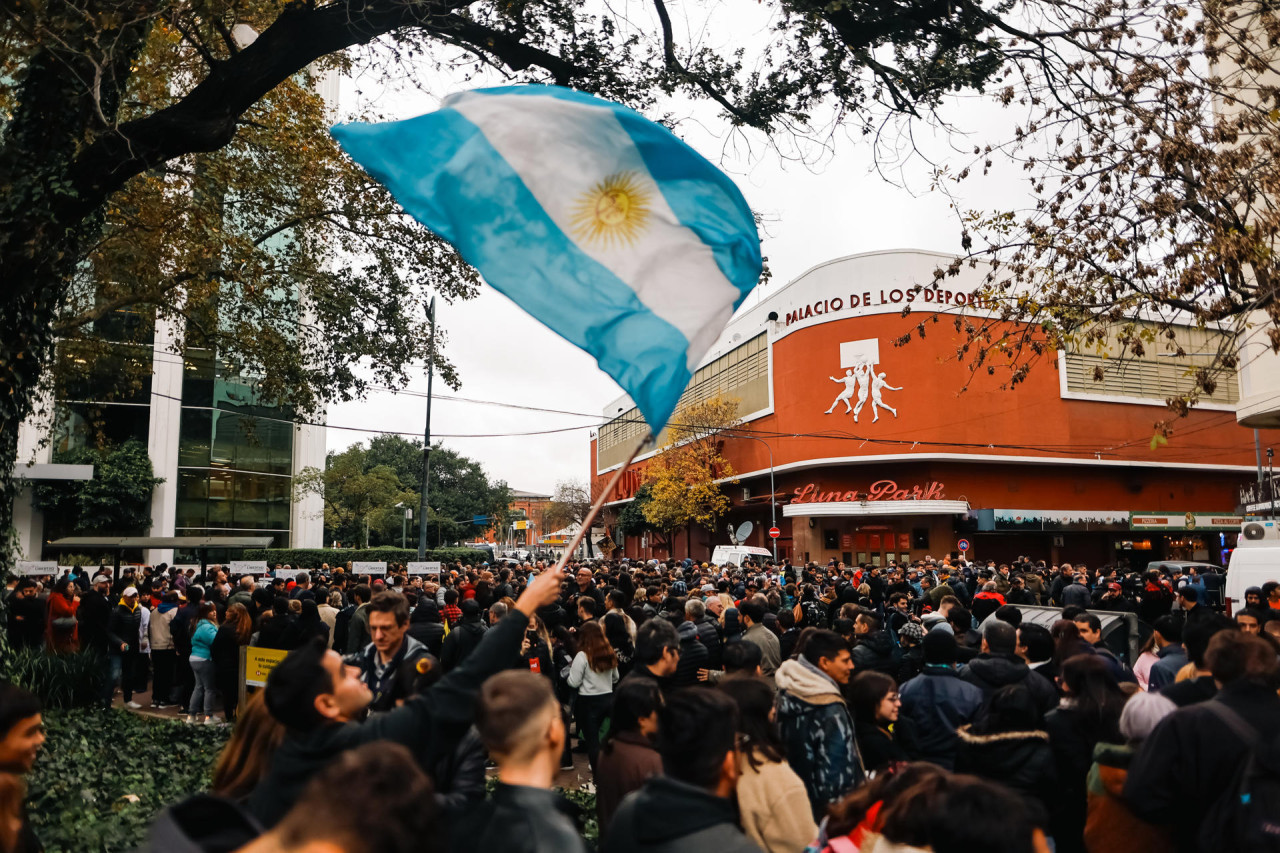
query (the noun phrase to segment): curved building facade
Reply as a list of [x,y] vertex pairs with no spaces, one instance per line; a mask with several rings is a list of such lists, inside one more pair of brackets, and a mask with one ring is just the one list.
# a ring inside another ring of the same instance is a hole
[[[751,545],[769,546],[767,531],[776,516],[780,557],[878,564],[957,551],[964,539],[972,558],[1006,560],[1021,555],[1098,564],[1178,558],[1220,560],[1235,541],[1237,488],[1255,477],[1253,433],[1236,425],[1237,384],[1228,381],[1180,422],[1166,445],[1152,444],[1155,423],[1168,417],[1164,400],[1180,389],[1198,354],[1215,345],[1212,334],[1191,327],[1178,332],[1185,358],[1161,351],[1118,362],[1110,352],[1045,352],[1018,383],[996,337],[989,369],[974,370],[961,354],[963,323],[987,317],[978,293],[985,269],[964,268],[956,277],[934,278],[952,256],[906,249],[836,259],[811,269],[732,321],[695,375],[684,401],[723,395],[738,399],[742,430],[724,436],[724,451],[738,477],[724,486],[734,505],[721,530],[677,533],[669,544],[651,536],[613,538],[629,556],[706,558],[710,546],[729,543],[725,526],[752,520]],[[592,485],[601,489],[644,428],[630,401],[623,397],[604,410],[608,421],[592,439]],[[629,500],[643,480],[643,456],[624,475],[609,504],[616,509]],[[1025,329],[1005,326],[1009,346]]]

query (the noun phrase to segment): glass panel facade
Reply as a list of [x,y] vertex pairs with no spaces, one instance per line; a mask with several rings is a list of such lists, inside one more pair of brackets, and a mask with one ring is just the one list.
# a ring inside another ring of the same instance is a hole
[[288,533],[290,522],[290,499],[291,479],[287,477],[251,473],[189,468],[180,468],[175,526],[192,530],[276,530]]
[[53,449],[55,453],[71,450],[84,446],[117,446],[134,438],[146,445],[148,438],[150,407],[145,405],[135,405],[92,403],[58,403],[56,413],[53,440]]

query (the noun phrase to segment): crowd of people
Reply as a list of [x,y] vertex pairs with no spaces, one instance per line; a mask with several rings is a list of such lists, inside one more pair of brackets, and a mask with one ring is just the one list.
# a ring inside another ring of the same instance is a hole
[[[598,561],[570,563],[567,574],[539,563],[447,567],[438,575],[351,576],[343,567],[236,579],[215,568],[204,578],[164,566],[112,578],[84,573],[57,579],[48,591],[29,578],[10,585],[8,630],[12,644],[101,651],[109,704],[117,686],[126,704],[150,677],[154,704],[180,703],[189,721],[236,720],[209,792],[166,810],[152,831],[151,850],[582,850],[581,817],[553,788],[579,750],[594,786],[601,849],[608,853],[697,851],[1089,851],[1270,850],[1280,843],[1280,581],[1250,589],[1239,613],[1221,612],[1221,576],[1140,574],[1020,561],[982,565],[947,557],[887,566]],[[16,799],[0,787],[0,850],[39,850],[21,814],[20,779],[38,751],[39,707],[24,690],[8,685],[0,696],[0,766],[18,781]],[[237,716],[239,647],[248,644],[289,652]],[[1144,627],[1138,654],[1106,635],[1111,613],[1134,612]]]

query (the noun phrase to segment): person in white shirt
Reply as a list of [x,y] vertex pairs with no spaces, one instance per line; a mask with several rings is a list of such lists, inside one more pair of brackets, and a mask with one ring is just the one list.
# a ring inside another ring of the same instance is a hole
[[574,714],[579,735],[586,748],[591,768],[594,773],[600,746],[599,736],[601,725],[611,709],[613,688],[619,680],[617,654],[606,638],[599,622],[587,621],[577,628],[578,651],[571,665],[567,684],[579,692],[574,704]]

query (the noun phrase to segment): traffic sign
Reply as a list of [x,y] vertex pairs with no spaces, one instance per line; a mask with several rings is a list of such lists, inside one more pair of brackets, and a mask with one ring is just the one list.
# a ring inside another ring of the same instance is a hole
[[962,552],[967,552],[970,548],[970,542],[966,539],[960,539],[957,544],[957,549]]
[[771,538],[776,539],[780,537],[780,529],[776,527],[771,527],[768,532],[768,534]]

